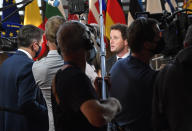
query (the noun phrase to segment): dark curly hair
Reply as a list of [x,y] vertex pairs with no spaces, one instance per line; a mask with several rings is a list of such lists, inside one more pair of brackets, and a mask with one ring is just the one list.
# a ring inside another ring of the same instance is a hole
[[128,44],[132,52],[133,52],[137,53],[141,51],[144,45],[144,42],[149,41],[149,42],[153,41],[155,36],[157,35],[157,31],[155,29],[156,24],[157,26],[157,21],[155,19],[149,18],[140,18],[138,19],[137,19],[133,22],[132,23],[129,27],[128,30]]
[[121,33],[123,40],[126,40],[128,35],[127,36],[128,26],[124,24],[118,24],[120,23],[113,25],[112,25],[110,29],[113,30],[119,30]]

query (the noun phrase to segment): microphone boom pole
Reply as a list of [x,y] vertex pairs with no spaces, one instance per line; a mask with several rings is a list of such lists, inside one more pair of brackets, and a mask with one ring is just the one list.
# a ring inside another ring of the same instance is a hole
[[102,99],[105,100],[107,99],[107,91],[106,84],[104,79],[106,75],[106,71],[105,58],[106,54],[105,49],[104,38],[103,21],[102,6],[102,0],[99,0],[100,8],[100,33],[101,31],[100,36],[101,34],[100,38],[101,37],[100,41],[101,45],[100,53],[101,61],[101,69],[102,85]]
[[[106,67],[105,58],[106,54],[104,40],[104,35],[103,31],[104,33],[103,26],[103,20],[102,5],[102,0],[99,0],[100,14],[100,33],[101,31],[100,35],[102,36],[100,36],[101,40],[100,38],[101,47],[100,51],[101,63],[101,69],[102,85],[102,89],[101,91],[102,95],[102,99],[105,100],[107,99],[108,95],[106,84],[104,79],[106,75]],[[112,123],[107,123],[107,131],[111,131],[112,129]]]

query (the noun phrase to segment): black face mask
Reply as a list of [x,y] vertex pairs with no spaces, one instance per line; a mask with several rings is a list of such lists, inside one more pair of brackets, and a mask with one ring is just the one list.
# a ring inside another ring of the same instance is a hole
[[165,42],[163,38],[162,37],[159,41],[155,42],[157,44],[156,48],[151,50],[152,53],[155,54],[160,54],[164,48],[165,46]]
[[41,51],[41,46],[39,46],[39,48],[37,52],[36,53],[34,58],[37,58],[39,55]]

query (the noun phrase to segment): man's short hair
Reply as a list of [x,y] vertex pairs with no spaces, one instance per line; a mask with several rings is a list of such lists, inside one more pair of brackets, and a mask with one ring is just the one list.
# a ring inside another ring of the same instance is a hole
[[155,30],[155,26],[157,26],[157,21],[155,19],[149,18],[139,18],[132,22],[133,23],[129,26],[128,31],[128,44],[132,52],[140,52],[142,49],[144,45],[144,42],[148,41],[149,42],[153,41],[155,36],[157,35],[157,31]]
[[24,26],[20,28],[18,35],[18,47],[29,47],[32,43],[33,41],[37,41],[37,42],[41,41],[43,34],[44,33],[43,30],[42,30],[39,28],[33,25],[24,25]]
[[126,40],[127,38],[127,32],[128,26],[124,24],[118,24],[120,23],[113,25],[112,25],[110,29],[111,30],[119,30],[121,33],[123,40]]
[[63,17],[59,16],[52,16],[52,17],[48,19],[47,23],[45,25],[45,35],[47,40],[51,42],[56,43],[56,34],[61,24],[62,25],[65,21],[65,19]]
[[190,25],[187,30],[187,32],[185,36],[184,43],[187,43],[190,47],[192,44],[192,25]]
[[89,50],[93,48],[93,41],[91,39],[91,35],[87,26],[77,21],[70,21],[66,22],[62,25],[57,33],[57,40],[59,47],[61,50],[61,52],[69,53],[70,52],[78,51],[80,49],[84,49]]

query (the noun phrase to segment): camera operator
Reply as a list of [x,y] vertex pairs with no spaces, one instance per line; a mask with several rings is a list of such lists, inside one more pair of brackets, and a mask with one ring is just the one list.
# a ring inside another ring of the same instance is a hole
[[191,104],[192,98],[192,89],[191,87],[192,83],[191,84],[192,65],[192,25],[190,26],[189,26],[183,43],[184,45],[184,49],[179,52],[176,56],[175,60],[171,63],[165,66],[163,70],[160,71],[156,79],[154,87],[153,113],[153,122],[155,131],[191,131],[192,129],[192,102]]
[[157,72],[151,69],[149,65],[150,60],[153,56],[158,50],[158,46],[160,39],[160,31],[157,24],[156,20],[148,18],[138,18],[129,26],[128,31],[128,39],[127,37],[128,44],[129,48],[130,46],[131,53],[128,57],[120,60],[115,63],[110,72],[111,76],[111,84],[112,86],[110,90],[110,95],[118,99],[122,105],[122,111],[117,115],[115,119],[117,123],[123,130],[128,131],[152,131],[151,122],[151,114],[152,99],[153,83],[155,79]]
[[61,50],[62,55],[64,59],[64,65],[56,74],[53,84],[52,88],[53,94],[52,100],[53,108],[53,112],[55,127],[56,131],[60,130],[73,131],[79,130],[82,131],[102,131],[107,130],[102,127],[114,117],[116,113],[120,110],[120,104],[118,100],[114,98],[109,98],[103,103],[99,102],[98,98],[89,78],[85,75],[85,71],[86,59],[88,51],[93,48],[93,44],[90,40],[90,35],[87,31],[87,27],[83,24],[77,21],[70,21],[63,24],[60,28],[57,34],[57,38],[58,44]]

